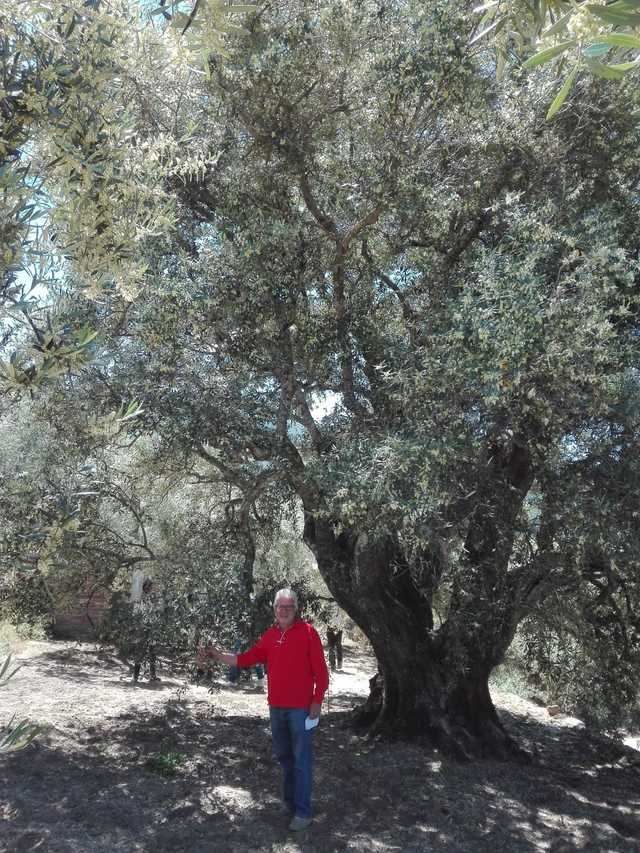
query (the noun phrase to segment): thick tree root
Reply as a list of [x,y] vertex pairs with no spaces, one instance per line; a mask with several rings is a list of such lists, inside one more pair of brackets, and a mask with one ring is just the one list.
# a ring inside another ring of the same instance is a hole
[[366,729],[369,735],[376,722],[381,717],[384,695],[382,678],[378,672],[369,680],[370,693],[366,701],[352,710],[351,717],[351,722],[356,729]]
[[504,728],[493,710],[480,717],[476,714],[470,721],[460,718],[452,719],[443,713],[430,713],[430,709],[423,709],[421,713],[414,713],[403,718],[390,713],[385,706],[382,679],[377,675],[370,679],[370,694],[366,702],[354,709],[351,716],[351,723],[357,731],[368,739],[381,738],[393,740],[402,739],[423,739],[445,755],[459,761],[471,761],[481,759],[489,759],[527,763],[531,762],[531,755],[519,746]]

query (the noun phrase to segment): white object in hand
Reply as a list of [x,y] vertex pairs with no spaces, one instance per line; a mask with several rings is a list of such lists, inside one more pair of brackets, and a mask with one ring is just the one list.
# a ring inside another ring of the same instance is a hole
[[310,730],[316,727],[319,722],[319,718],[310,718],[308,715],[305,721],[305,730]]

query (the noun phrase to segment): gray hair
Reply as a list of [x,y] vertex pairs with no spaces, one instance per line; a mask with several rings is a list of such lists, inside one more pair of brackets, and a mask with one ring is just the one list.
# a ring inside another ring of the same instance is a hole
[[284,598],[289,598],[293,599],[297,611],[298,608],[298,598],[296,592],[289,588],[282,588],[276,592],[273,604],[274,608],[276,606],[279,599]]

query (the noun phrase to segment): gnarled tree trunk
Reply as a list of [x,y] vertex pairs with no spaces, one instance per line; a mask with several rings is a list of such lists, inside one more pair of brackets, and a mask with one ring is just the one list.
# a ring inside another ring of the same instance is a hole
[[414,583],[409,571],[401,562],[392,541],[369,541],[366,536],[346,533],[335,536],[329,523],[308,518],[304,536],[317,557],[320,570],[337,601],[353,618],[370,640],[379,666],[378,678],[372,682],[372,693],[362,711],[355,716],[356,723],[367,728],[369,733],[393,736],[425,736],[449,754],[462,758],[485,755],[504,757],[520,753],[499,720],[489,693],[488,680],[492,668],[505,651],[511,638],[503,631],[478,634],[478,622],[482,623],[482,614],[478,612],[468,625],[461,619],[453,626],[434,631],[430,603]]
[[431,601],[442,571],[437,554],[426,551],[418,580],[405,560],[397,536],[376,537],[352,530],[337,531],[330,521],[306,510],[304,538],[316,556],[318,567],[334,597],[370,639],[379,667],[379,678],[359,720],[373,733],[410,736],[425,735],[447,752],[465,758],[480,754],[501,757],[523,754],[512,741],[498,717],[489,692],[488,681],[492,669],[501,662],[517,626],[518,601],[508,571],[517,517],[533,477],[529,455],[524,445],[515,441],[505,446],[492,446],[475,507],[469,516],[462,562],[453,576],[453,588],[445,621],[434,627]]

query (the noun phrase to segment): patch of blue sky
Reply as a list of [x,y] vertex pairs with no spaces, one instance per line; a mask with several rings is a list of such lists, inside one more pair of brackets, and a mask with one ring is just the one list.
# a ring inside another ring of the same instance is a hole
[[26,145],[21,153],[21,161],[19,165],[5,166],[4,170],[11,169],[15,181],[22,185],[21,193],[25,190],[33,195],[22,207],[19,213],[20,221],[28,227],[23,244],[22,257],[12,270],[14,282],[20,290],[23,299],[36,302],[47,296],[51,282],[56,275],[57,269],[62,263],[62,258],[56,258],[51,246],[46,243],[46,236],[50,221],[50,211],[53,207],[53,201],[43,185],[41,178],[31,171],[29,161],[32,154],[32,146]]
[[316,422],[334,413],[336,409],[341,403],[341,395],[332,391],[324,391],[322,392],[317,392],[313,394],[310,409],[312,416]]

